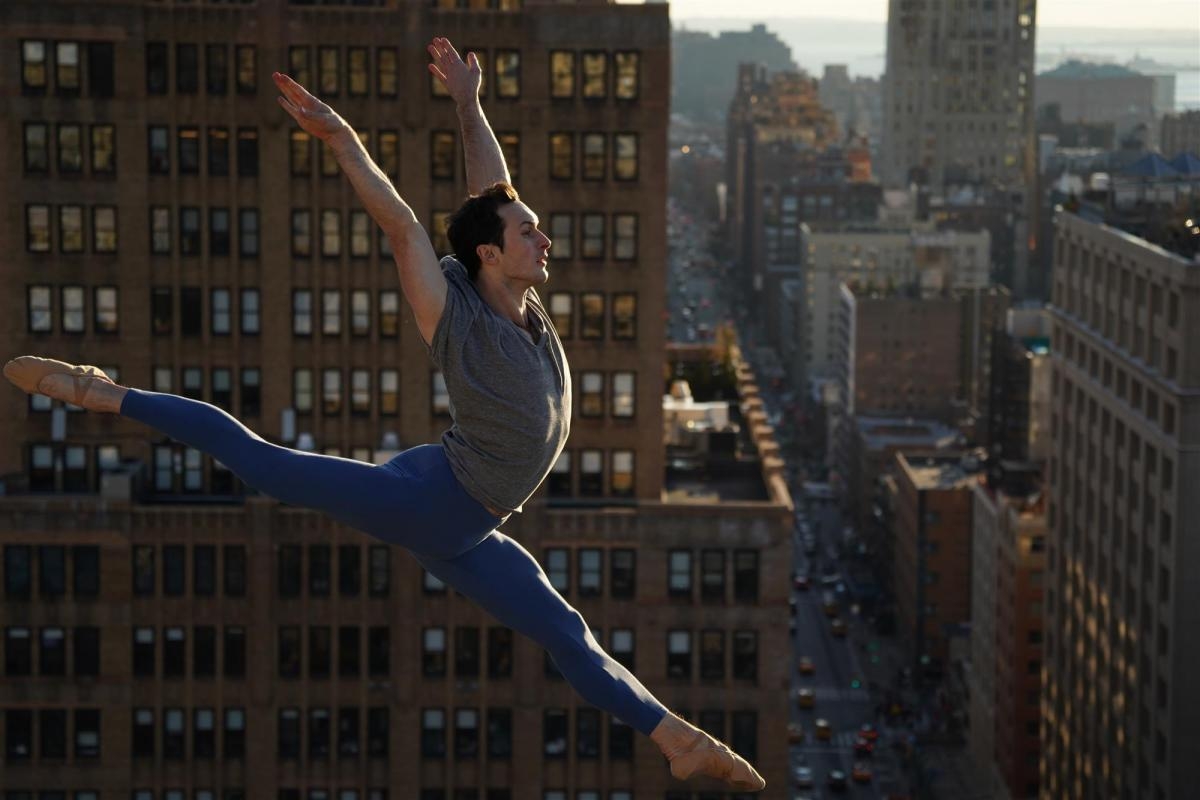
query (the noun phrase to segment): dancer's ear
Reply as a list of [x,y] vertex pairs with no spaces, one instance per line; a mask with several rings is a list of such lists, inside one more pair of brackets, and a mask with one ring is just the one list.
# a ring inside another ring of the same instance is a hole
[[481,264],[492,264],[498,259],[496,245],[488,244],[481,244],[477,246],[476,251]]

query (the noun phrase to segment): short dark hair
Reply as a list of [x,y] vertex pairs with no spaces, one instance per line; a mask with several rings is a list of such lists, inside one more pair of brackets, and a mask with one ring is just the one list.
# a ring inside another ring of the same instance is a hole
[[455,256],[465,267],[471,280],[475,280],[481,266],[476,247],[482,244],[493,244],[503,249],[504,220],[498,214],[499,207],[519,200],[519,195],[513,186],[504,182],[498,182],[486,188],[478,194],[469,196],[462,206],[447,218],[447,236],[454,250]]

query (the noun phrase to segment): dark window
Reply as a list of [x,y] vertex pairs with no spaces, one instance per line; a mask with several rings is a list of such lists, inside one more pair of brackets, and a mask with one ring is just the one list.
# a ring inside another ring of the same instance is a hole
[[76,598],[95,597],[99,594],[99,548],[95,546],[76,546],[72,548],[73,564],[73,593]]
[[291,46],[288,51],[289,75],[298,83],[305,86],[312,86],[311,51],[307,46]]
[[278,673],[280,678],[299,678],[301,671],[301,643],[300,628],[296,626],[280,626],[278,630]]
[[33,656],[32,631],[27,627],[10,627],[5,630],[5,674],[12,677],[32,675],[33,667]]
[[41,709],[39,713],[39,756],[43,759],[58,758],[67,758],[67,712],[63,709]]
[[10,599],[29,599],[31,592],[31,571],[32,548],[27,545],[5,545],[3,549],[4,561],[5,596]]
[[224,569],[224,592],[226,597],[244,597],[246,593],[246,548],[242,545],[225,545],[223,549]]
[[60,173],[66,174],[83,172],[83,147],[82,136],[83,126],[76,124],[58,124],[57,129],[57,160]]
[[176,91],[181,94],[195,94],[198,89],[198,49],[195,44],[179,43],[176,46]]
[[454,745],[455,757],[459,759],[473,759],[478,755],[479,735],[478,710],[460,708],[455,711]]
[[65,630],[60,627],[41,628],[40,635],[38,660],[39,664],[38,674],[44,676],[62,676],[66,674],[66,649]]
[[80,626],[73,629],[73,672],[76,677],[93,677],[100,675],[100,627],[88,626]]
[[256,94],[258,82],[257,75],[256,47],[252,45],[239,45],[235,47],[236,67],[236,81],[238,94]]
[[171,289],[167,287],[152,287],[151,310],[152,334],[156,336],[169,336],[173,329],[173,306]]
[[607,155],[607,138],[604,133],[594,132],[590,132],[582,134],[582,180],[597,181],[602,180],[606,177]]
[[445,711],[440,708],[427,708],[422,710],[422,721],[421,754],[423,758],[445,758]]
[[290,175],[297,177],[310,176],[312,169],[312,138],[308,133],[302,130],[292,130],[289,136],[289,153]]
[[758,599],[759,570],[758,565],[758,552],[754,550],[735,550],[734,555],[734,601],[755,603]]
[[93,97],[113,97],[115,88],[114,65],[114,48],[112,42],[92,42],[87,44],[88,93]]
[[209,596],[215,593],[216,583],[216,547],[211,545],[195,545],[193,551],[193,579],[194,585],[193,590],[196,595],[203,596]]
[[369,573],[368,577],[369,585],[368,590],[369,596],[376,598],[388,596],[390,585],[390,548],[385,546],[371,545],[368,551],[369,562],[368,567]]
[[258,368],[249,367],[241,369],[241,385],[240,389],[241,409],[241,417],[246,418],[259,416],[261,408],[261,374]]
[[325,708],[311,708],[309,712],[309,738],[308,749],[309,759],[313,761],[327,760],[329,755],[331,732],[329,714],[329,710]]
[[46,123],[36,122],[29,122],[24,124],[24,168],[26,172],[35,173],[46,173],[49,168],[49,127]]
[[133,713],[132,746],[132,755],[136,758],[153,758],[155,751],[155,735],[154,710],[149,708],[135,708]]
[[191,175],[199,173],[200,163],[200,148],[199,129],[195,127],[180,127],[177,131],[177,150],[179,166],[179,173]]
[[210,708],[195,708],[193,712],[193,757],[200,759],[211,759],[215,754],[216,747],[215,722],[214,710]]
[[725,599],[725,554],[723,550],[705,550],[701,554],[701,600],[721,602]]
[[756,631],[740,630],[733,633],[733,678],[740,680],[748,680],[753,681],[757,679],[757,664],[758,648],[757,635]]
[[573,178],[574,172],[574,136],[570,133],[551,133],[549,140],[550,148],[550,178],[557,180],[569,180]]
[[725,640],[723,631],[710,629],[702,631],[700,637],[700,679],[705,680],[722,680],[725,675]]
[[228,91],[228,50],[225,44],[207,44],[205,52],[206,89],[209,95],[225,95]]
[[608,755],[611,760],[631,760],[633,755],[633,728],[610,716],[609,721],[609,740]]
[[210,232],[209,251],[210,256],[228,256],[230,251],[230,213],[228,208],[213,207],[209,209],[210,217],[209,234]]
[[667,677],[675,679],[687,679],[691,677],[692,671],[692,637],[690,631],[682,630],[669,630],[667,636]]
[[179,596],[184,594],[186,590],[186,548],[181,545],[164,545],[162,549],[163,553],[163,593],[169,596]]
[[732,715],[732,730],[729,744],[733,750],[751,762],[757,758],[757,713],[753,711],[735,711]]
[[636,554],[633,549],[625,548],[611,550],[610,594],[613,598],[622,599],[630,599],[634,597],[636,582]]
[[567,749],[568,726],[567,713],[566,709],[549,708],[544,710],[543,717],[543,754],[545,758],[565,758]]
[[330,592],[331,570],[331,548],[327,545],[312,544],[308,546],[309,568],[309,593],[313,596],[328,596]]
[[424,628],[423,635],[422,669],[424,677],[443,677],[446,673],[446,644],[445,629],[440,627]]
[[299,760],[301,734],[300,729],[300,713],[298,708],[285,708],[280,710],[278,720],[277,754],[281,760]]
[[256,128],[239,128],[237,132],[237,168],[239,177],[253,177],[258,175],[258,133]]
[[[240,707],[231,707],[224,710],[224,733],[223,754],[225,758],[245,758],[245,710]],[[227,794],[226,800],[230,800]]]
[[133,672],[135,676],[148,677],[155,675],[155,627],[140,627],[133,630],[132,651]]
[[488,678],[511,678],[512,670],[513,649],[512,631],[505,627],[492,626],[488,630]]
[[246,670],[246,629],[241,626],[225,626],[224,631],[223,654],[223,673],[226,678],[241,678],[245,676]]
[[487,735],[487,754],[489,758],[502,759],[510,759],[512,755],[512,717],[511,710],[507,708],[489,708],[486,713]]
[[390,628],[386,626],[373,626],[368,629],[368,675],[373,678],[387,678],[390,672]]
[[431,179],[436,180],[445,180],[452,181],[455,177],[455,167],[458,157],[455,134],[451,131],[440,130],[431,132]]
[[10,761],[26,761],[31,757],[33,746],[33,711],[28,709],[20,709],[10,708],[5,710],[5,749],[6,759]]
[[[180,229],[179,234],[180,254],[187,256],[199,255],[201,251],[201,217],[199,208],[185,206],[180,208]],[[182,314],[186,315],[188,311],[188,305],[181,305]],[[199,323],[199,308],[197,302],[196,309],[196,316],[197,326]],[[199,298],[199,289],[195,289],[196,297]],[[198,328],[195,335],[200,334]]]
[[169,129],[165,126],[149,126],[147,142],[148,146],[148,169],[151,174],[170,174]]
[[208,162],[208,175],[213,176],[227,176],[229,172],[229,130],[224,127],[208,127],[207,132]]
[[338,633],[338,671],[339,677],[348,678],[358,677],[361,673],[361,628],[357,626],[340,626]]
[[368,708],[367,727],[367,757],[387,759],[389,751],[389,708],[385,707],[372,707]]
[[301,558],[301,549],[299,545],[283,545],[279,547],[278,564],[279,596],[287,598],[299,596],[302,581]]
[[75,709],[74,715],[75,737],[75,758],[98,758],[100,754],[100,711],[96,709]]
[[181,627],[168,627],[163,630],[163,658],[162,673],[164,677],[184,677],[186,673],[186,630]]
[[478,678],[480,670],[480,642],[479,629],[475,627],[462,626],[455,628],[455,677]]
[[205,678],[214,677],[216,673],[216,626],[193,626],[193,669],[192,674],[194,678]]
[[356,758],[360,751],[360,720],[359,709],[355,707],[341,707],[338,711],[338,726],[337,747],[339,757],[350,758]]
[[166,94],[168,85],[168,55],[167,44],[162,42],[151,42],[146,45],[146,86],[148,94]]
[[599,758],[600,750],[600,713],[597,709],[577,707],[576,712],[576,756],[581,759],[594,759]]
[[40,545],[38,549],[39,567],[39,595],[43,597],[58,597],[65,594],[66,586],[66,550],[64,546],[46,545]]
[[330,676],[331,664],[331,629],[327,626],[309,626],[309,678],[314,679],[326,679]]
[[357,545],[340,545],[338,549],[339,593],[343,596],[358,596],[361,590],[361,548]]

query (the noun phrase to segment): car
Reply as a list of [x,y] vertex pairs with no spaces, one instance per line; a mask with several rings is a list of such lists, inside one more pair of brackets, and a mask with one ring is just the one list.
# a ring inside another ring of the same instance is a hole
[[832,618],[838,616],[838,606],[835,596],[830,592],[824,592],[822,596],[822,608],[826,616]]
[[809,589],[811,584],[810,579],[807,574],[799,574],[794,577],[793,585],[796,590],[805,591]]
[[856,755],[869,756],[873,755],[874,743],[860,735],[856,739],[853,747]]
[[859,731],[859,737],[867,740],[873,742],[877,740],[879,735],[877,729],[870,723],[868,722],[861,725]]
[[811,675],[815,674],[815,665],[811,657],[804,656],[799,659],[798,668],[799,673],[803,675]]
[[813,708],[815,705],[815,693],[813,689],[804,686],[797,691],[797,700],[799,708]]
[[805,735],[802,725],[798,722],[790,722],[788,725],[788,742],[791,744],[803,743]]
[[856,762],[853,764],[851,776],[856,783],[870,783],[872,776],[869,766],[862,762]]
[[821,741],[830,741],[832,738],[832,729],[830,723],[826,720],[822,718],[815,721],[816,738]]
[[847,633],[846,623],[839,617],[834,617],[831,621],[831,632],[835,637],[844,638]]
[[811,788],[814,784],[812,768],[805,765],[800,765],[793,768],[793,777],[796,788]]
[[840,792],[845,790],[847,786],[846,776],[845,772],[840,769],[833,769],[829,771],[827,778],[827,783],[831,790]]

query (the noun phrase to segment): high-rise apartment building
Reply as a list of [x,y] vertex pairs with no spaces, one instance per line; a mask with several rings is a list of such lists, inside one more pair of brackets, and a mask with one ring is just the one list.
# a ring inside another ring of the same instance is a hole
[[903,186],[913,181],[939,189],[948,184],[987,182],[1009,187],[1031,182],[1035,173],[1033,83],[1036,0],[944,2],[931,4],[920,0],[888,0],[887,66],[884,78],[882,179],[887,186]]
[[[789,667],[760,655],[784,649],[790,502],[776,491],[735,521],[712,514],[713,503],[664,504],[662,402],[666,165],[670,28],[665,5],[378,2],[337,6],[304,3],[22,2],[0,4],[0,92],[7,98],[0,172],[13,212],[0,218],[0,335],[10,355],[33,352],[102,366],[125,384],[180,393],[222,406],[270,441],[368,461],[438,438],[449,422],[448,399],[401,297],[390,253],[331,158],[276,106],[270,71],[282,69],[325,98],[352,124],[446,253],[443,219],[466,195],[457,115],[426,69],[425,43],[438,34],[478,53],[485,70],[483,101],[518,187],[553,240],[550,283],[540,291],[566,345],[576,393],[570,442],[541,492],[503,529],[541,559],[549,579],[588,619],[598,640],[665,701],[759,760],[772,783],[786,781],[785,713],[773,699]],[[536,648],[421,571],[413,560],[315,514],[256,497],[213,460],[119,418],[79,413],[5,387],[0,393],[0,531],[5,674],[0,690],[0,783],[6,791],[74,791],[73,797],[309,799],[599,797],[677,790],[653,745],[581,701]]]
[[1167,227],[1173,212],[1140,204],[1132,212],[1151,220],[1161,246],[1121,229],[1065,212],[1057,216],[1054,246],[1050,490],[1041,777],[1042,798],[1178,798],[1194,794],[1194,757],[1200,746],[1194,711],[1200,707],[1200,687],[1189,676],[1200,655],[1200,592],[1192,576],[1200,566],[1200,495],[1200,328],[1200,270],[1195,262],[1191,228]]

